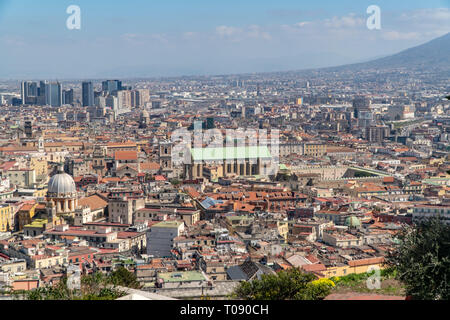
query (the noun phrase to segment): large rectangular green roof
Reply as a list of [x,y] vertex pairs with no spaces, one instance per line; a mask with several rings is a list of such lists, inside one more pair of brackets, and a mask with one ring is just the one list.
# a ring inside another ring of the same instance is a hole
[[161,228],[178,228],[184,222],[178,221],[163,221],[153,225],[152,228],[154,227]]
[[264,159],[268,159],[273,158],[267,146],[248,146],[246,147],[229,147],[207,148],[192,148],[191,153],[194,161],[216,161],[225,160],[248,159],[256,159],[260,158]]
[[31,222],[33,223],[23,226],[26,228],[43,228],[45,224],[48,224],[48,220],[46,219],[37,219],[33,221]]
[[205,278],[201,272],[197,271],[187,271],[183,272],[172,272],[160,273],[158,274],[158,278],[162,279],[167,283],[173,282],[198,281],[203,281],[206,279]]

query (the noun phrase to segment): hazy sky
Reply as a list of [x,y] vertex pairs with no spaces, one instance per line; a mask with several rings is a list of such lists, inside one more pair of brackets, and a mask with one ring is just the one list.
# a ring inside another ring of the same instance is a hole
[[[317,0],[311,1],[295,0],[222,0],[129,0],[125,1],[111,0],[0,0],[0,78],[31,79],[129,77],[240,73],[290,70],[337,65],[362,61],[394,53],[450,32],[450,0]],[[69,5],[78,5],[81,9],[81,30],[68,30],[66,26],[67,15],[66,10]],[[378,5],[381,9],[381,30],[367,30],[366,21],[369,16],[366,12],[368,5]]]

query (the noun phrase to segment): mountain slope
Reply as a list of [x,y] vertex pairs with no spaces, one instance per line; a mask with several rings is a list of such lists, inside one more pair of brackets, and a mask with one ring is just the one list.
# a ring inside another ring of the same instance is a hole
[[367,62],[336,67],[326,69],[330,71],[336,71],[351,70],[353,71],[369,69],[394,69],[399,68],[413,70],[425,70],[423,69],[433,70],[450,71],[450,33],[447,34],[438,38],[432,40],[424,44],[405,50],[397,54]]

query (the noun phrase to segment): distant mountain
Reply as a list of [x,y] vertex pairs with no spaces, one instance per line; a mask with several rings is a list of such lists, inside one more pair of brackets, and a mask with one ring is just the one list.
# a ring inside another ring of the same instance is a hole
[[346,70],[353,71],[361,71],[367,69],[375,69],[379,70],[388,69],[404,69],[421,71],[420,70],[440,71],[445,72],[450,71],[450,33],[423,44],[403,51],[397,54],[366,62],[330,68],[326,68],[327,71],[342,71]]

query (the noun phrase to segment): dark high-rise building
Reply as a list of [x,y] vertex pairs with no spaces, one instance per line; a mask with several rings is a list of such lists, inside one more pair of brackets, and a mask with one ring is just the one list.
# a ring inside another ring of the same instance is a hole
[[131,92],[131,106],[134,108],[140,107],[141,105],[141,99],[140,92],[137,90]]
[[122,90],[122,82],[118,80],[107,80],[102,82],[102,91],[112,94],[118,91]]
[[154,100],[156,101],[152,101],[152,107],[153,109],[157,109],[161,108],[161,101],[160,101]]
[[208,117],[206,120],[206,128],[209,129],[214,129],[215,127],[215,122],[213,117]]
[[354,117],[358,119],[360,117],[361,111],[369,111],[371,102],[370,101],[367,97],[361,96],[357,97],[355,97],[355,99],[353,101]]
[[47,81],[40,81],[36,102],[39,105],[45,105],[46,103],[46,97],[45,90],[47,83]]
[[60,83],[58,82],[53,82],[51,83],[47,83],[45,86],[45,104],[51,106],[56,107],[60,107],[62,104],[62,87]]
[[12,98],[11,102],[12,106],[19,106],[23,104],[22,99],[14,98]]
[[32,121],[25,121],[24,130],[25,134],[27,138],[32,138],[33,134],[32,125]]
[[93,83],[91,82],[83,82],[82,85],[82,106],[85,107],[90,107],[95,105],[94,94],[94,90]]
[[36,82],[31,82],[31,84],[29,86],[29,93],[28,91],[29,96],[36,97],[38,96],[38,87]]
[[45,97],[45,89],[47,82],[48,81],[40,81],[40,83],[38,91],[38,96],[43,97]]
[[23,105],[28,104],[36,104],[36,98],[38,95],[38,90],[37,83],[35,82],[27,81],[23,81],[21,85],[21,97]]
[[68,90],[63,90],[63,104],[72,105],[73,105],[74,101],[74,90],[72,89]]
[[360,127],[366,128],[372,125],[373,123],[373,114],[371,110],[370,111],[371,100],[366,97],[362,96],[358,96],[357,98],[356,96],[353,102],[354,116],[357,120],[357,124],[359,128]]

